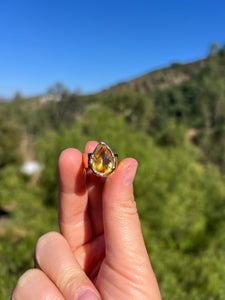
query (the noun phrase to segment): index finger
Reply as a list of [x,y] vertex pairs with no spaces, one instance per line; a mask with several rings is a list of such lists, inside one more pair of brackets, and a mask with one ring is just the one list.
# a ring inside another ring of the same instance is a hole
[[59,200],[58,204],[59,208],[59,224],[61,232],[68,242],[73,251],[91,239],[92,235],[90,220],[88,214],[88,201],[86,185],[86,172],[82,165],[82,156],[81,152],[76,149],[70,148],[63,151],[60,155],[58,164],[59,176]]

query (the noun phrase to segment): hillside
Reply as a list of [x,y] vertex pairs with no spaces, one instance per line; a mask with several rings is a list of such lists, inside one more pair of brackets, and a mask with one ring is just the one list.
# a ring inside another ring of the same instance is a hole
[[157,89],[165,89],[171,86],[178,85],[185,81],[192,78],[193,76],[197,74],[204,68],[206,64],[205,59],[201,59],[196,61],[184,64],[179,63],[175,63],[171,64],[171,66],[164,68],[152,71],[138,77],[130,80],[131,81],[122,82],[100,92],[101,95],[106,95],[120,91],[130,90],[144,94],[148,94],[151,91]]
[[[55,89],[60,97],[61,101],[42,101],[38,98],[26,99],[20,96],[9,103],[0,103],[0,258],[0,299],[9,299],[11,291],[19,276],[26,270],[33,267],[33,250],[38,237],[48,231],[58,230],[57,219],[57,195],[58,189],[57,162],[61,151],[69,147],[74,147],[83,152],[84,145],[89,140],[106,141],[119,156],[119,161],[128,156],[136,158],[139,163],[137,175],[134,183],[135,197],[145,240],[163,298],[173,300],[184,299],[224,299],[225,291],[224,281],[225,271],[225,151],[225,52],[186,65],[174,64],[170,67],[152,72],[98,94],[82,96],[60,89]],[[31,177],[20,173],[22,161],[31,159],[39,161],[44,168],[41,172]],[[149,90],[142,88],[148,77]],[[192,134],[191,143],[187,139],[187,133]]]

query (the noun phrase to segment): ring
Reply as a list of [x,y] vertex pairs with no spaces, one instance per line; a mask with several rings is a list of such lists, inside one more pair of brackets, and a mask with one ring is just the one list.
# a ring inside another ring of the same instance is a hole
[[84,153],[83,156],[83,164],[84,168],[90,168],[96,175],[101,176],[107,176],[110,174],[117,168],[118,164],[118,155],[113,153],[113,152],[109,146],[104,142],[100,142],[96,147],[92,153]]

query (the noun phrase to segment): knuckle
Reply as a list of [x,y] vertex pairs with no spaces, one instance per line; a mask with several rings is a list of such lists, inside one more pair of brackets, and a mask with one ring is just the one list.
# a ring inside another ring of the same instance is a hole
[[78,288],[76,287],[80,286],[85,277],[82,271],[78,270],[75,271],[74,268],[70,267],[66,268],[65,269],[60,275],[58,279],[58,285],[61,286],[62,290],[71,290],[75,287]]
[[127,202],[127,198],[126,201],[121,201],[121,210],[127,215],[134,216],[132,215],[137,215],[137,208],[136,203],[133,199],[128,201]]

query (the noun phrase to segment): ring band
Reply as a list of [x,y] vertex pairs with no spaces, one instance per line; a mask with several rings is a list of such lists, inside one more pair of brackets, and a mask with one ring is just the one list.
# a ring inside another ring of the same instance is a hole
[[117,168],[118,164],[118,155],[113,153],[113,152],[109,146],[105,143],[104,142],[100,142],[96,147],[92,153],[84,153],[83,156],[83,164],[84,168],[90,168],[97,176],[101,176],[104,177],[109,175],[110,174]]

